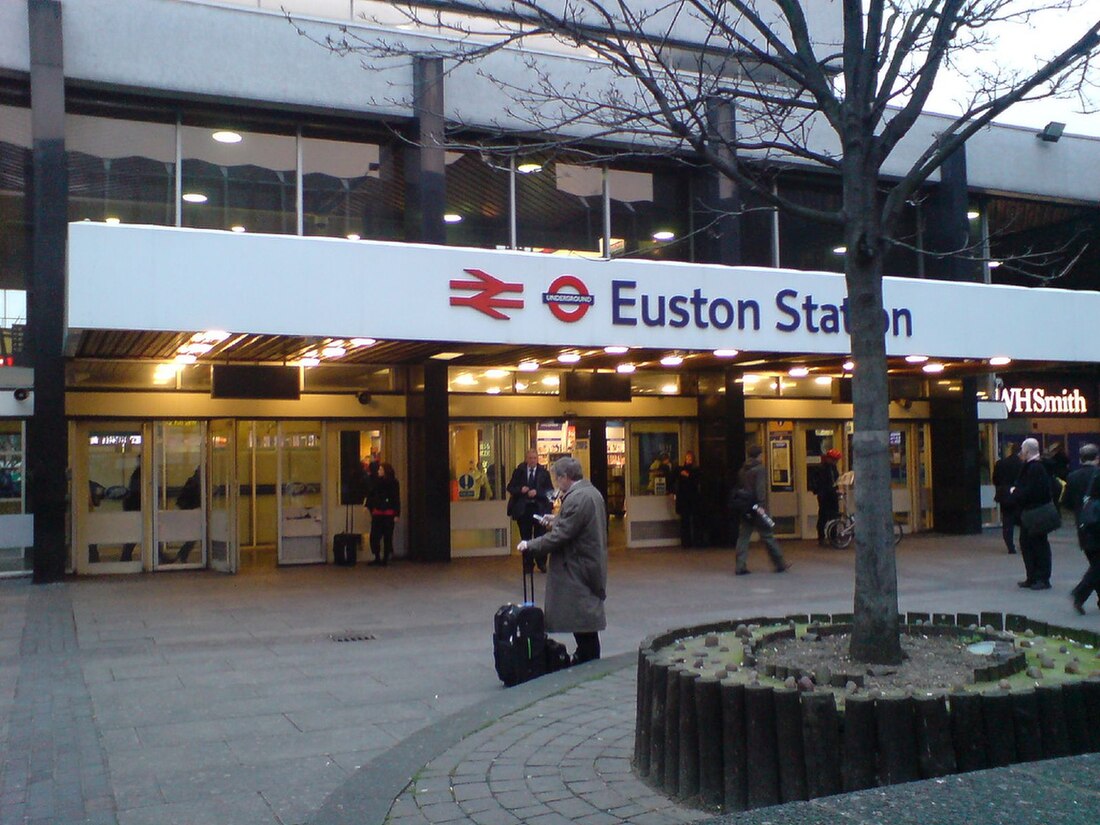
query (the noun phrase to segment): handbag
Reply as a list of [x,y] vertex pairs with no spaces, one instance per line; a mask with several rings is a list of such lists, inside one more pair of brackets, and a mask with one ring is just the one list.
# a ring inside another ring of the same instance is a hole
[[1052,500],[1041,505],[1024,510],[1020,516],[1021,523],[1027,532],[1034,535],[1046,535],[1061,527],[1061,517],[1057,507]]

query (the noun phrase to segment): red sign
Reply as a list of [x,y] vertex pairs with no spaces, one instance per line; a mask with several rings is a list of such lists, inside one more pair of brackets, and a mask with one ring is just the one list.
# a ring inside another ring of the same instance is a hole
[[543,303],[547,304],[552,314],[560,321],[572,323],[580,320],[587,312],[589,308],[594,302],[593,296],[589,293],[585,284],[575,276],[567,274],[558,277],[550,285],[548,292],[543,294]]
[[466,273],[473,276],[476,280],[453,280],[449,281],[451,290],[479,290],[476,294],[468,296],[452,296],[449,304],[453,306],[468,306],[495,319],[509,320],[509,316],[499,310],[508,308],[522,309],[524,305],[523,299],[498,298],[501,293],[510,292],[523,293],[522,283],[505,282],[479,269],[464,269]]

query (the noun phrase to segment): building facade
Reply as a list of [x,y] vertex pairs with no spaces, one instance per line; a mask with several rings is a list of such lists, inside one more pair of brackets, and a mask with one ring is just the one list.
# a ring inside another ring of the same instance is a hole
[[[240,3],[177,0],[27,1],[0,7],[0,270],[4,297],[0,492],[3,569],[49,580],[64,575],[327,562],[334,533],[366,529],[364,469],[376,455],[396,468],[404,497],[398,553],[424,561],[507,551],[514,543],[504,504],[507,476],[532,445],[544,459],[574,453],[609,499],[618,542],[630,548],[679,542],[664,456],[674,465],[691,449],[703,467],[708,540],[723,541],[723,490],[750,442],[767,447],[773,507],[782,535],[812,538],[817,506],[808,484],[826,449],[850,455],[847,322],[839,234],[757,206],[714,220],[722,190],[712,171],[677,158],[573,137],[569,147],[515,149],[498,139],[503,127],[522,127],[503,90],[471,69],[420,56],[369,67],[318,45],[343,31],[422,44],[444,35],[383,17],[389,4],[364,2]],[[886,326],[891,368],[891,480],[896,517],[910,530],[974,531],[995,518],[988,474],[1000,441],[1033,433],[1071,448],[1097,431],[1097,345],[1088,334],[1100,246],[1079,244],[1100,225],[1094,182],[1078,172],[1100,163],[1100,141],[1066,135],[1053,144],[1022,128],[995,127],[978,136],[910,208],[904,243],[890,256]],[[1085,248],[1053,289],[1042,289],[998,263],[1038,244]],[[838,184],[815,168],[790,164],[775,174],[775,187],[807,204],[836,202]],[[546,43],[538,58],[565,76],[586,66],[585,57]],[[496,72],[522,71],[531,51],[519,48],[496,55]],[[960,237],[988,254],[954,256]],[[917,131],[931,135],[939,119],[930,114]]]

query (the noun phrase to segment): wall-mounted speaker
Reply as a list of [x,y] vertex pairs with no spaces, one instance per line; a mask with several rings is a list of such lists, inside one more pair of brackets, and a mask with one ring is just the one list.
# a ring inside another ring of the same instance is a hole
[[28,399],[32,390],[28,388],[18,388],[13,391],[13,395],[16,401],[24,401]]

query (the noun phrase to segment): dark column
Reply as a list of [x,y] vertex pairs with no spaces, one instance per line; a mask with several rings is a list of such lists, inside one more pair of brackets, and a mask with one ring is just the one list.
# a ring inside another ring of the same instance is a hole
[[406,152],[406,197],[405,212],[406,240],[413,242],[441,244],[446,244],[446,229],[443,218],[446,203],[444,136],[444,79],[442,59],[416,57],[413,62],[415,123],[412,138],[415,146]]
[[931,428],[931,445],[934,529],[939,532],[961,534],[981,533],[980,484],[980,447],[978,433],[976,386],[977,378],[962,379],[962,391],[959,398],[934,397],[930,400]]
[[[696,179],[698,192],[693,205],[695,227],[702,230],[696,242],[695,260],[699,262],[735,265],[742,262],[740,212],[742,208],[742,201],[738,187],[732,179],[712,168],[705,168]],[[716,153],[729,163],[737,162],[732,146],[736,125],[735,109],[730,102],[711,99],[707,107],[709,142]]]
[[589,448],[589,468],[588,479],[599,491],[606,501],[608,484],[607,441],[606,432],[606,419],[588,419],[576,423],[578,436],[583,430],[588,430]]
[[409,477],[406,495],[410,543],[410,558],[421,561],[449,561],[451,557],[450,534],[450,517],[449,430],[447,364],[430,362],[423,365],[424,381],[423,393],[410,393],[408,400],[408,445]]
[[925,275],[930,278],[957,281],[981,281],[982,272],[980,264],[974,259],[980,256],[980,250],[970,248],[970,223],[967,217],[969,196],[965,147],[961,147],[947,158],[942,166],[940,184],[934,188],[924,208],[924,249],[932,255],[925,255]]
[[[744,461],[745,439],[745,413],[743,384],[737,381],[741,374],[740,370],[728,369],[722,373],[700,379],[698,401],[699,461],[707,536],[711,544],[724,545],[730,542],[724,504],[734,475]],[[722,385],[726,392],[718,392]]]
[[64,88],[61,3],[56,0],[28,0],[30,44],[33,154],[28,196],[31,226],[27,321],[24,350],[35,373],[34,415],[27,421],[27,507],[34,517],[34,582],[44,583],[60,580],[65,570],[68,451],[63,350],[65,293],[65,260],[68,187],[64,137]]

